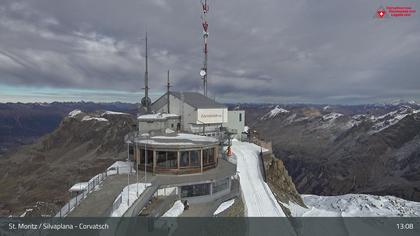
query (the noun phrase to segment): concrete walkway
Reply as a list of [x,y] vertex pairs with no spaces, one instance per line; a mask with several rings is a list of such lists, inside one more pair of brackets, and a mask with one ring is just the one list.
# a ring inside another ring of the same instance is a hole
[[83,199],[80,205],[73,210],[67,217],[106,217],[110,215],[110,210],[114,201],[116,198],[127,184],[127,175],[113,175],[108,177],[99,185],[100,189],[92,192],[87,195],[87,198]]

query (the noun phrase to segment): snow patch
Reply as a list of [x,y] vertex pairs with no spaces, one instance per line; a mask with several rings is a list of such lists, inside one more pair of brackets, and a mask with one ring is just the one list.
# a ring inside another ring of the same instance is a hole
[[370,133],[377,133],[388,128],[388,127],[392,126],[396,124],[410,114],[415,114],[416,110],[415,112],[411,107],[407,106],[401,106],[399,109],[385,114],[381,116],[371,118],[373,122],[375,122]]
[[325,121],[334,120],[342,116],[343,116],[343,114],[334,112],[327,114],[322,117],[323,120]]
[[113,210],[112,214],[111,212],[111,217],[120,217],[124,215],[124,214],[130,207],[138,198],[144,191],[147,187],[151,185],[150,183],[134,183],[136,184],[131,184],[125,187],[122,192],[114,201],[114,204],[121,196],[121,203],[117,209]]
[[135,173],[136,171],[133,167],[134,162],[121,161],[117,161],[107,168],[107,175],[114,175],[118,173],[118,174],[122,174]]
[[73,118],[79,114],[83,112],[82,111],[77,109],[72,111],[67,115],[72,118]]
[[231,199],[231,200],[224,202],[217,208],[213,215],[216,215],[224,211],[233,205],[235,201],[235,199]]
[[110,111],[106,111],[102,113],[102,117],[104,115],[130,115],[128,113],[118,112]]
[[77,183],[72,186],[68,191],[71,192],[80,192],[86,190],[88,186],[88,182],[79,182],[81,183]]
[[180,201],[182,200],[177,200],[171,208],[161,216],[164,217],[178,217],[183,213],[184,209],[184,204]]
[[420,203],[405,200],[391,196],[378,196],[363,194],[346,194],[348,195],[334,196],[301,195],[304,202],[308,208],[305,208],[291,202],[288,204],[283,204],[290,209],[292,216],[297,217],[416,217],[420,216]]
[[261,120],[265,120],[268,119],[273,118],[280,114],[288,113],[291,112],[287,110],[282,108],[277,105],[276,107],[264,115],[261,119]]
[[108,122],[108,120],[104,118],[95,117],[89,116],[84,116],[82,119],[82,121],[89,121],[94,120],[102,122]]
[[165,131],[166,135],[167,134],[175,133],[175,131],[169,128],[166,128]]
[[176,114],[161,113],[157,113],[155,114],[150,114],[142,115],[138,116],[138,119],[141,120],[165,120],[169,118],[176,118],[180,116]]

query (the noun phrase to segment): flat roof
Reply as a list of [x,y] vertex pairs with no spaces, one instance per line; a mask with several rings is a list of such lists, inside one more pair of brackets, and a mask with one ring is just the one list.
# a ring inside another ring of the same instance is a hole
[[181,100],[195,108],[227,108],[227,106],[217,102],[214,100],[199,93],[195,92],[180,92],[170,91],[170,95],[171,94]]
[[134,141],[135,143],[144,145],[151,146],[166,148],[184,148],[204,146],[212,145],[216,145],[219,143],[217,138],[198,135],[186,133],[175,133],[177,132],[166,134],[159,134],[151,136],[144,134],[140,134],[137,132],[134,134],[132,134],[130,142]]

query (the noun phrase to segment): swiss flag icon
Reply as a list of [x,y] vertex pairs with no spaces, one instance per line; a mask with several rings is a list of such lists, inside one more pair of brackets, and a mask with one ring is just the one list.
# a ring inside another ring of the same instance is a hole
[[379,18],[383,18],[385,16],[386,12],[385,10],[381,9],[380,8],[377,12],[377,14]]

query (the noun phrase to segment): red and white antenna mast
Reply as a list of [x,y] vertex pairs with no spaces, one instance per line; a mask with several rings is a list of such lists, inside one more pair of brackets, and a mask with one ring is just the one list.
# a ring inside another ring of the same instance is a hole
[[204,58],[203,67],[200,72],[200,75],[203,81],[203,92],[204,96],[207,96],[207,69],[208,47],[207,41],[208,39],[208,29],[207,14],[209,10],[209,6],[207,2],[207,0],[201,0],[202,10],[202,17],[201,15],[202,22],[203,32],[204,50]]

